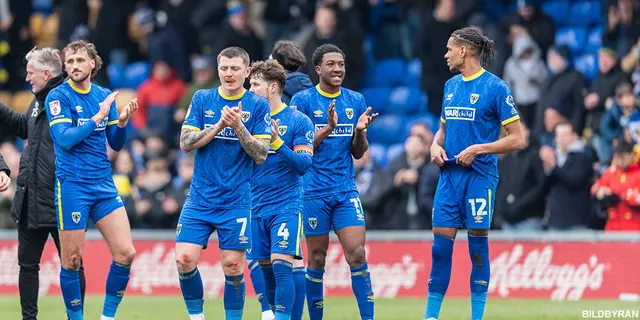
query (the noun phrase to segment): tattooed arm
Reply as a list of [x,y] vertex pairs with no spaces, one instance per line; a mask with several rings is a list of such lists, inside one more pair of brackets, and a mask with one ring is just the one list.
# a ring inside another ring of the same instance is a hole
[[242,146],[247,154],[258,164],[262,164],[266,160],[270,146],[270,138],[262,139],[257,139],[251,135],[251,134],[244,126],[238,131],[235,132]]
[[217,123],[217,124],[211,127],[205,129],[201,131],[197,131],[190,128],[183,127],[181,131],[180,142],[180,146],[183,151],[187,153],[202,147],[209,143],[222,129],[221,123]]

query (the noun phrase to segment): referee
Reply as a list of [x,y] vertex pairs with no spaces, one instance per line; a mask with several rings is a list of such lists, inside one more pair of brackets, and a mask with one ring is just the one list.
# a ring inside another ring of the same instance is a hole
[[[22,153],[16,191],[12,208],[12,217],[18,225],[18,259],[20,268],[19,277],[19,291],[23,320],[36,320],[38,312],[39,267],[44,247],[50,234],[54,240],[58,253],[60,253],[60,245],[54,201],[55,155],[44,105],[47,94],[65,81],[62,64],[58,50],[50,48],[34,49],[26,55],[26,81],[31,84],[35,97],[25,114],[19,114],[4,105],[0,105],[0,126],[9,128],[20,137],[29,141]],[[82,265],[80,271],[81,292],[84,301],[85,285],[85,277]]]

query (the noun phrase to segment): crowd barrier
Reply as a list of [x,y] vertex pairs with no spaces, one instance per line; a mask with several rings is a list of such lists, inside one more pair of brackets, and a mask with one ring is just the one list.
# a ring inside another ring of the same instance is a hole
[[[615,299],[640,301],[640,233],[610,234],[591,232],[553,233],[549,232],[523,233],[491,232],[490,240],[491,280],[489,286],[490,296],[496,298],[538,298],[554,300]],[[410,297],[426,298],[431,260],[430,255],[432,238],[429,231],[372,231],[367,234],[367,247],[368,259],[375,295],[379,298]],[[137,253],[126,295],[179,295],[180,291],[174,259],[174,232],[157,232],[134,230],[134,240]],[[85,244],[84,259],[88,294],[103,294],[106,275],[111,261],[108,247],[96,230],[89,230]],[[327,296],[352,296],[349,270],[337,239],[332,237],[327,257],[325,288]],[[18,294],[17,233],[10,231],[0,232],[0,294]],[[469,276],[471,268],[465,233],[460,232],[454,250],[452,276],[447,296],[469,297]],[[205,294],[209,297],[221,297],[224,281],[215,236],[208,249],[204,251],[199,267],[204,282]],[[45,247],[41,265],[40,282],[41,295],[59,295],[59,259],[52,240]],[[250,277],[246,271],[247,286],[250,287]],[[254,291],[248,288],[249,296]]]

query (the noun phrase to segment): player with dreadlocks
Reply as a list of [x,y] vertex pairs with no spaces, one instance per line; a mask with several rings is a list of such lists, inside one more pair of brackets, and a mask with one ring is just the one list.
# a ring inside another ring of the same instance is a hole
[[[427,308],[424,319],[437,320],[451,276],[453,246],[458,229],[467,228],[469,250],[472,266],[470,281],[472,320],[482,319],[486,302],[490,273],[488,241],[488,233],[492,219],[496,189],[499,179],[497,166],[498,154],[515,151],[524,147],[525,140],[518,113],[508,86],[503,80],[482,68],[495,57],[494,43],[475,28],[463,28],[453,32],[447,43],[447,52],[444,57],[451,72],[459,73],[445,83],[440,126],[430,150],[432,162],[441,167],[439,180],[434,201],[433,224],[432,266],[429,282]],[[506,129],[507,135],[500,139],[501,127]]]

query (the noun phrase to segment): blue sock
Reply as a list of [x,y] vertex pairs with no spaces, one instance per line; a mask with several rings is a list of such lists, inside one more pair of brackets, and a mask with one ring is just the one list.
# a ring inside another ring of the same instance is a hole
[[203,314],[204,294],[203,282],[197,266],[195,269],[189,272],[179,273],[179,278],[180,286],[187,310],[189,315]]
[[273,270],[275,277],[276,284],[275,311],[275,320],[290,320],[295,297],[295,286],[293,278],[293,264],[286,261],[280,260],[275,260],[273,263]]
[[113,261],[110,267],[106,282],[106,293],[103,308],[102,315],[109,317],[114,318],[118,307],[122,300],[128,283],[130,278],[130,266],[119,264]]
[[257,261],[254,260],[249,263],[250,276],[253,288],[258,299],[261,305],[262,312],[270,310],[269,302],[266,293],[265,283],[265,279],[262,270],[259,265]]
[[305,296],[306,292],[305,285],[306,280],[305,275],[306,275],[304,267],[298,267],[293,269],[293,277],[295,285],[295,299],[291,315],[291,320],[302,320],[302,317],[304,308]]
[[81,290],[80,291],[79,270],[68,270],[62,267],[60,273],[60,285],[69,320],[83,320]]
[[307,267],[306,282],[306,294],[309,316],[310,320],[322,320],[323,316],[323,309],[324,305],[323,294],[323,280],[324,270],[314,270]]
[[270,309],[274,309],[275,304],[276,286],[276,281],[272,264],[268,264],[266,265],[260,265],[262,272],[264,276],[266,294]]
[[432,247],[432,264],[429,282],[428,292],[427,307],[424,319],[433,318],[438,318],[443,300],[449,285],[451,273],[454,239],[444,236],[435,234],[434,237],[434,241]]
[[368,264],[365,262],[362,266],[350,268],[351,274],[352,289],[356,298],[362,320],[373,320],[374,316],[374,295],[372,288],[370,274],[368,268]]
[[229,276],[225,275],[224,302],[224,307],[226,316],[226,320],[242,320],[244,304],[245,302],[245,292],[246,288],[243,274],[236,276]]
[[470,278],[471,306],[472,320],[482,320],[487,298],[488,285],[490,280],[490,266],[488,242],[488,235],[480,236],[475,236],[468,233],[469,251],[472,263],[472,270]]

